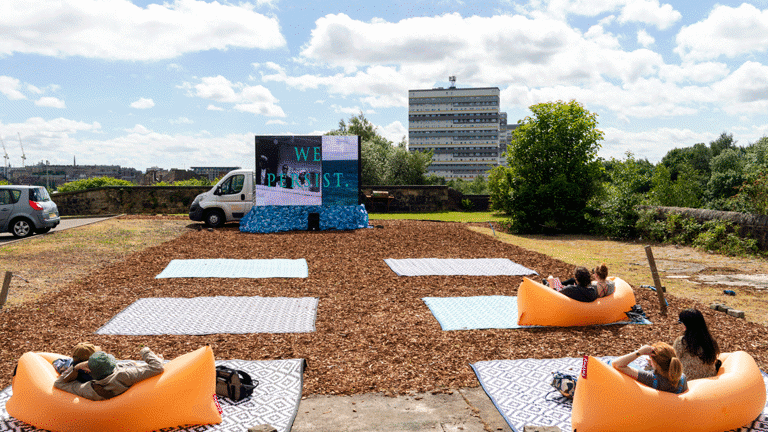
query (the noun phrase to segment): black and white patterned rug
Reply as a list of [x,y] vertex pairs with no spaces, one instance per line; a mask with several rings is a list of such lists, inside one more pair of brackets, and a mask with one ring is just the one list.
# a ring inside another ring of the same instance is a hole
[[454,276],[458,275],[475,276],[483,276],[526,275],[537,274],[537,272],[505,258],[461,259],[418,258],[420,259],[384,259],[385,263],[399,276]]
[[[578,377],[582,363],[582,358],[560,358],[558,359],[530,359],[483,361],[471,365],[485,391],[511,428],[517,432],[523,431],[525,425],[550,426],[557,426],[564,431],[571,431],[571,401],[563,397],[551,386],[552,372],[562,372]],[[758,419],[748,428],[737,429],[738,432],[768,432],[768,403],[766,408]],[[632,363],[632,367],[641,368],[645,366],[645,360],[640,359]],[[768,388],[768,374],[763,373],[764,380]],[[611,360],[617,357],[601,357],[603,361]]]
[[256,297],[218,297],[176,298],[142,298],[130,305],[97,330],[95,334],[124,335],[199,335],[223,333],[235,334],[254,333],[298,333],[315,332],[318,298]]
[[308,268],[306,260],[302,259],[206,259],[172,260],[168,265],[156,278],[180,278],[184,277],[195,278],[308,278]]
[[[216,361],[216,365],[223,365],[242,370],[250,374],[253,379],[258,380],[259,384],[250,398],[237,402],[233,402],[227,398],[218,398],[223,411],[221,424],[215,425],[201,425],[184,428],[162,429],[166,432],[202,432],[206,431],[229,432],[242,432],[253,426],[264,424],[269,424],[280,432],[289,432],[297,414],[302,392],[305,361],[301,359],[290,359],[286,360],[256,361],[229,360],[225,361]],[[6,402],[13,393],[10,386],[0,392],[0,432],[31,432],[40,430],[11,418],[5,409]]]

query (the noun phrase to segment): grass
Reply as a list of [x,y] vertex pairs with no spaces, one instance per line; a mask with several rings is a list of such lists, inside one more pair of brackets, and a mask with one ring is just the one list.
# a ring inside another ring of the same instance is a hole
[[369,213],[369,220],[429,220],[449,222],[460,222],[464,223],[477,222],[499,222],[508,220],[508,216],[499,213],[487,211],[485,212],[470,212],[448,211],[441,211],[439,212],[411,213]]

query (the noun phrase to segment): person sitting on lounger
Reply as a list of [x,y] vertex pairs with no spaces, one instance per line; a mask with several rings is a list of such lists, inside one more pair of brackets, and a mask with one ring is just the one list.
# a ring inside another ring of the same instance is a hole
[[[139,353],[146,364],[118,364],[113,356],[102,351],[98,351],[91,355],[87,362],[83,362],[70,367],[59,376],[54,383],[54,387],[90,400],[96,401],[110,399],[127,391],[133,384],[162,373],[164,369],[162,359],[148,348],[144,347]],[[78,370],[84,370],[91,374],[93,380],[82,384],[76,380]]]
[[593,271],[593,273],[595,280],[593,283],[596,289],[598,298],[609,296],[615,292],[615,283],[611,281],[607,281],[606,279],[608,275],[608,269],[605,263],[601,263],[600,266],[596,267]]
[[[688,390],[687,379],[683,373],[682,364],[676,356],[675,350],[668,343],[658,342],[652,346],[646,345],[633,352],[618,358],[612,362],[612,366],[619,371],[631,377],[645,385],[661,391],[678,394]],[[633,368],[627,365],[644,354],[649,356],[653,371]]]
[[[87,342],[80,342],[73,348],[72,358],[61,358],[53,361],[53,365],[57,372],[57,373],[61,374],[69,368],[84,362],[87,362],[91,355],[98,351],[102,351],[100,347],[95,346],[91,343]],[[92,376],[86,371],[79,368],[76,380],[81,383],[84,383],[92,380]]]
[[[574,274],[575,277],[562,282],[562,288],[557,290],[561,293],[575,300],[582,302],[592,302],[598,298],[595,286],[591,285],[591,276],[588,270],[584,267],[576,267]],[[551,276],[549,276],[547,285],[551,286],[555,289],[559,288],[559,280]]]

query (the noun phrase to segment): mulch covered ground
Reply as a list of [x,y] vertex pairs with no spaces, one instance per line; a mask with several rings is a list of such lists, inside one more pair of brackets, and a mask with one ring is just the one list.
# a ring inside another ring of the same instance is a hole
[[[105,267],[60,291],[42,296],[40,300],[1,310],[0,329],[3,340],[0,358],[0,387],[9,386],[15,361],[27,350],[67,353],[77,341],[90,340],[120,358],[136,358],[141,347],[146,344],[169,359],[206,344],[211,345],[217,358],[251,360],[301,358],[308,360],[303,394],[346,394],[374,392],[401,394],[419,391],[441,392],[479,384],[468,364],[483,360],[500,359],[578,357],[582,355],[620,355],[657,340],[672,341],[684,328],[676,322],[679,310],[696,306],[703,312],[723,351],[744,350],[750,352],[764,371],[768,366],[768,328],[731,317],[689,300],[670,298],[669,317],[660,316],[655,292],[635,287],[636,298],[654,324],[518,330],[442,331],[421,298],[431,296],[515,295],[522,277],[397,277],[384,262],[384,258],[506,258],[546,275],[568,276],[574,266],[470,231],[462,224],[408,221],[372,221],[381,228],[342,232],[301,232],[263,235],[240,233],[235,227],[213,230],[191,230],[175,240],[139,252],[118,263]],[[319,297],[317,332],[304,334],[268,334],[188,336],[110,336],[93,334],[97,329],[130,304],[142,297],[189,297],[217,295]],[[154,279],[174,259],[197,259],[202,258],[306,258],[310,269],[308,279]]]

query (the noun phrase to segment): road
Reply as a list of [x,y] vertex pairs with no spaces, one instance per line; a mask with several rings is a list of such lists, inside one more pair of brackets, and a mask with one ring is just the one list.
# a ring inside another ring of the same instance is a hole
[[[49,235],[55,232],[77,227],[102,221],[110,218],[114,216],[109,216],[107,217],[99,217],[77,218],[70,218],[62,219],[58,226],[46,234],[36,234],[26,238],[33,238],[35,237]],[[16,239],[11,233],[5,232],[7,233],[0,233],[0,245],[8,244],[17,241],[21,241],[25,239]]]

